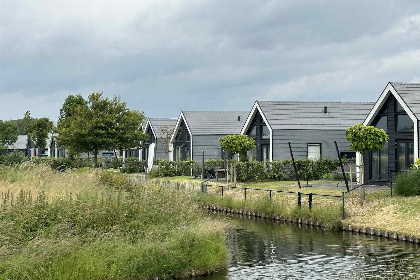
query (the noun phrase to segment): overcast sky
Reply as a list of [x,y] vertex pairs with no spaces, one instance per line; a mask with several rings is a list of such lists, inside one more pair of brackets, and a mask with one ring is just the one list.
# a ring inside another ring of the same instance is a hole
[[336,101],[376,101],[388,81],[420,82],[420,0],[336,1],[231,0],[117,1],[95,0],[66,1],[50,0],[0,0],[0,120],[21,118],[28,109],[34,117],[48,117],[56,122],[60,106],[69,94],[81,94],[85,96],[92,92],[102,91],[106,96],[120,95],[129,108],[144,111],[147,117],[178,117],[180,110],[250,110],[255,100]]

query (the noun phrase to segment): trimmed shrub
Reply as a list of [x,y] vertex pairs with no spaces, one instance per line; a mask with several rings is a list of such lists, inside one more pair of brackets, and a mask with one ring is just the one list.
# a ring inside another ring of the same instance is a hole
[[416,196],[420,195],[420,169],[416,169],[418,170],[412,170],[405,172],[402,173],[397,176],[396,181],[395,187],[394,189],[396,194],[402,196]]

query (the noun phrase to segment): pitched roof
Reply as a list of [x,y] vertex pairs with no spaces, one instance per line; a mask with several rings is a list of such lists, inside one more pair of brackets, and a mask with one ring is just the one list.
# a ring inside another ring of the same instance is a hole
[[420,83],[409,83],[391,82],[391,84],[394,88],[398,94],[403,100],[419,121],[420,119]]
[[[328,102],[272,101],[257,101],[258,104],[272,129],[289,129],[294,130],[303,129],[307,130],[312,129],[321,130],[344,129],[363,121],[369,113],[375,103],[334,102]],[[324,107],[327,107],[327,113],[324,113]]]
[[183,111],[184,116],[191,133],[197,135],[219,135],[240,134],[242,127],[245,122],[249,112],[247,111]]
[[166,126],[171,133],[172,133],[177,122],[177,119],[175,118],[150,118],[148,119],[152,127],[156,137],[159,138],[165,137],[163,129],[165,129]]
[[18,135],[18,140],[12,145],[8,146],[8,149],[26,149],[27,143],[27,135]]

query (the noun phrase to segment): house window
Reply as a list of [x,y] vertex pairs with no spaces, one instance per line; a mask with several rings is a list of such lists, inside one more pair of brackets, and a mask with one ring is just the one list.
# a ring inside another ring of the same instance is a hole
[[388,118],[385,114],[385,116],[381,116],[378,120],[374,126],[377,128],[382,129],[386,132],[387,132],[387,122]]
[[253,160],[253,161],[257,160],[257,151],[256,147],[247,152],[248,158],[249,160]]
[[256,126],[252,126],[250,130],[249,137],[253,138],[254,139],[258,138],[257,137],[257,133]]
[[388,144],[387,142],[382,150],[376,150],[371,152],[371,156],[372,162],[371,164],[372,168],[372,172],[371,179],[376,180],[383,180],[387,179],[388,165]]
[[319,160],[321,157],[321,144],[308,144],[308,159],[315,160]]
[[409,116],[404,114],[405,115],[396,115],[396,131],[399,132],[413,132],[414,130],[414,123]]
[[261,138],[264,139],[268,139],[270,138],[270,134],[267,126],[263,125],[265,126],[262,126],[261,134]]

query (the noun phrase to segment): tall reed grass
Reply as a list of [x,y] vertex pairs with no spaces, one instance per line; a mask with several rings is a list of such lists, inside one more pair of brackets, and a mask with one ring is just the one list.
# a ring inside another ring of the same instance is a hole
[[15,168],[1,168],[0,173],[0,279],[131,279],[170,278],[211,272],[226,268],[227,250],[224,243],[224,224],[207,219],[195,201],[192,193],[179,191],[149,183],[138,184],[123,174],[107,172],[82,172],[72,171],[57,173],[46,167],[27,166]]

